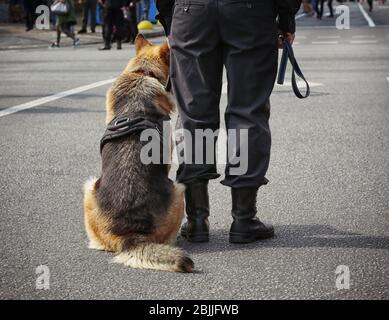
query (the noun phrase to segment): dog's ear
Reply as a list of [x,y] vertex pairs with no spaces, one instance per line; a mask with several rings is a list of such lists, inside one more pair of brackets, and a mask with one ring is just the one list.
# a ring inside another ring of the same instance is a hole
[[170,48],[167,41],[162,45],[161,44],[159,51],[159,55],[162,60],[165,64],[169,66],[170,58]]
[[142,34],[138,34],[135,40],[135,45],[136,53],[138,54],[142,48],[144,48],[146,46],[152,46],[152,45]]

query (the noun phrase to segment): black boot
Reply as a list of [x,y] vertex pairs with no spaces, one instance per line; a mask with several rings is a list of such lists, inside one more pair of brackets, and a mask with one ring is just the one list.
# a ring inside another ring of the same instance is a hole
[[230,229],[230,236],[229,241],[232,243],[249,243],[258,240],[274,237],[274,228],[271,226],[267,226],[260,221],[256,216],[257,211],[256,206],[256,201],[258,188],[231,188],[232,202],[232,215],[234,220]]
[[202,181],[187,185],[185,192],[185,201],[187,218],[187,222],[185,222],[181,229],[181,235],[189,241],[192,242],[209,242],[209,221],[208,223],[209,209],[208,181]]

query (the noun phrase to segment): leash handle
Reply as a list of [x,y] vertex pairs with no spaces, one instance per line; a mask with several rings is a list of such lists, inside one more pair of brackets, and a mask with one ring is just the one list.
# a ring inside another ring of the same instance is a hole
[[[292,66],[292,80],[291,82],[293,90],[295,94],[298,98],[303,99],[309,97],[310,93],[310,87],[308,82],[304,76],[300,68],[294,55],[294,52],[292,46],[288,40],[283,40],[283,46],[284,46],[278,75],[277,84],[282,85],[284,82],[287,64],[289,59]],[[302,94],[298,87],[296,79],[296,75],[304,81],[306,85],[306,89],[305,94]]]

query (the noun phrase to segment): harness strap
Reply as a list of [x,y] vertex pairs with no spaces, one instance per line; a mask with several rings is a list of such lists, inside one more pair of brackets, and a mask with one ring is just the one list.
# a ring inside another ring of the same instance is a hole
[[[294,55],[294,52],[292,46],[288,40],[284,40],[283,45],[284,46],[278,75],[277,84],[283,85],[288,61],[288,58],[292,66],[292,80],[291,82],[293,90],[296,96],[301,99],[307,98],[310,94],[310,87],[308,82],[304,76],[300,68]],[[296,78],[296,74],[300,78],[305,82],[306,86],[306,91],[304,95],[300,92],[297,83]]]
[[117,117],[112,120],[108,125],[104,134],[100,142],[100,153],[102,153],[103,148],[106,143],[112,140],[127,136],[148,129],[153,129],[157,130],[160,135],[162,135],[163,121],[171,120],[169,116],[155,116],[142,114],[142,115],[125,114]]

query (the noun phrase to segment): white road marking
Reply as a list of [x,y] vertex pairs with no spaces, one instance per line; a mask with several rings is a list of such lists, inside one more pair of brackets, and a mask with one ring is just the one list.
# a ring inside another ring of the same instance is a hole
[[350,41],[351,44],[371,44],[376,43],[379,41],[377,40],[353,40],[355,41]]
[[302,236],[305,238],[309,238],[326,239],[345,239],[354,238],[365,237],[364,235],[360,235],[356,234],[355,235],[351,234],[350,235],[344,234],[331,234],[325,235],[327,234],[322,234],[320,235],[312,235]]
[[374,27],[376,26],[374,22],[370,16],[368,14],[360,3],[358,3],[358,6],[362,14],[367,22],[369,26],[370,27]]
[[377,38],[376,37],[375,35],[353,35],[352,38],[357,39],[373,38]]
[[[285,80],[284,85],[275,84],[275,88],[290,87],[292,87],[292,85],[290,81],[286,81]],[[323,83],[319,83],[313,82],[308,81],[311,88],[316,87],[322,86],[324,85]],[[227,94],[227,87],[228,85],[226,81],[224,84],[223,82],[222,93],[223,94]],[[297,81],[297,85],[300,87],[304,87],[306,86],[305,82],[301,81]]]
[[340,36],[319,36],[316,38],[321,39],[340,39]]
[[389,82],[389,77],[387,77],[387,81]]
[[303,14],[300,14],[296,16],[295,15],[295,20],[297,20],[303,17],[307,16],[307,14],[305,13],[301,13]]
[[0,111],[0,118],[14,113],[28,109],[60,99],[66,97],[80,93],[88,90],[108,84],[112,83],[117,79],[108,79],[83,86],[62,92],[35,100],[19,105],[8,108]]
[[336,41],[312,41],[312,44],[319,44],[317,45],[326,44],[337,44],[340,42]]

